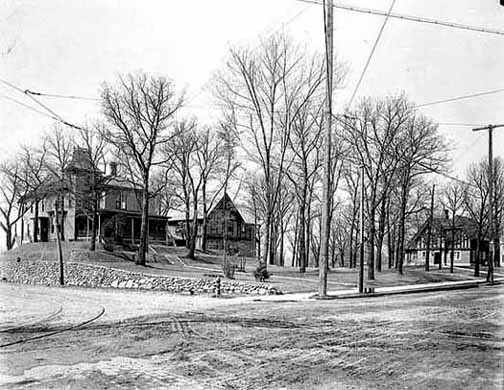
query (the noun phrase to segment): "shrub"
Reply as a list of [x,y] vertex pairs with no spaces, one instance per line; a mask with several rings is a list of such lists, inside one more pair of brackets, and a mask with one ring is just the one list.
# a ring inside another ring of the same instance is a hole
[[263,282],[268,279],[269,279],[270,275],[267,270],[266,264],[261,262],[258,266],[254,272],[254,276],[256,281]]
[[234,279],[234,276],[236,268],[235,264],[232,263],[228,261],[227,261],[223,263],[222,267],[224,276],[229,279]]

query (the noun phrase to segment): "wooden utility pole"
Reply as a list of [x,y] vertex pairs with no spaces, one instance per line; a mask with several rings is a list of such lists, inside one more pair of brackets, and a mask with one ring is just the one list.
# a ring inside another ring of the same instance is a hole
[[498,125],[490,125],[483,127],[472,129],[475,131],[488,130],[489,139],[488,150],[488,161],[489,171],[488,175],[489,185],[489,234],[490,238],[489,249],[489,258],[488,263],[487,282],[494,283],[494,274],[493,270],[494,266],[494,258],[496,251],[494,245],[497,241],[495,235],[496,234],[495,227],[494,211],[495,209],[494,189],[493,168],[493,129],[504,127],[503,123]]
[[364,201],[365,201],[364,194],[364,166],[361,166],[361,177],[360,190],[361,194],[360,195],[360,235],[359,258],[360,256],[359,263],[359,294],[364,292],[364,246],[365,245],[364,240],[364,206],[365,208]]
[[427,246],[426,254],[425,269],[427,271],[429,271],[430,251],[431,247],[431,237],[433,220],[434,202],[435,184],[433,184],[431,194],[431,201],[429,219],[428,225]]
[[58,258],[60,269],[59,279],[60,285],[64,285],[64,276],[63,257],[61,243],[61,225],[59,217],[59,200],[57,199],[54,204],[55,210],[56,231],[56,235],[58,254]]
[[324,116],[324,121],[325,129],[324,134],[323,185],[322,204],[321,227],[321,256],[319,264],[319,285],[318,296],[323,297],[327,295],[327,278],[329,258],[330,213],[330,208],[332,204],[330,199],[331,189],[331,152],[332,108],[332,87],[333,65],[333,0],[324,0],[323,4],[324,12],[324,25],[326,52],[326,98]]

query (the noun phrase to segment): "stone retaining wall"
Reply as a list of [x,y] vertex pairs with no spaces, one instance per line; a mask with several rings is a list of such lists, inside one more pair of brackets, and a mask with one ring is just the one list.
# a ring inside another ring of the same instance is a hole
[[[196,294],[215,293],[215,278],[203,279],[181,278],[130,272],[96,265],[69,262],[64,264],[65,268],[65,284],[72,286],[121,288],[155,290],[177,293],[192,293]],[[0,262],[0,271],[2,280],[15,283],[30,284],[59,285],[59,264],[55,262],[43,261],[23,260],[19,262],[9,260]],[[279,290],[264,284],[240,282],[221,279],[221,293],[237,295],[267,295],[282,294]]]

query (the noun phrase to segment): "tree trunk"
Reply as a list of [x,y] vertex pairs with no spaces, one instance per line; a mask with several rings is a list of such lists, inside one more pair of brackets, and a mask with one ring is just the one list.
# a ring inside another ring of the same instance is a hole
[[188,258],[194,260],[195,256],[196,243],[198,231],[197,221],[198,213],[198,202],[197,193],[193,193],[193,218],[192,225],[190,230],[191,234],[191,238],[189,247],[189,251],[187,255]]
[[146,255],[148,247],[148,226],[149,218],[148,220],[149,205],[148,180],[148,175],[143,182],[146,183],[142,192],[142,215],[141,219],[140,240],[137,259],[135,264],[145,266],[146,262]]
[[399,241],[398,250],[396,254],[397,259],[398,263],[398,271],[401,276],[403,273],[404,256],[405,236],[405,226],[406,212],[408,196],[408,192],[409,183],[404,183],[402,186],[401,196],[400,203],[399,226],[399,235],[398,239]]
[[10,221],[6,221],[6,225],[7,229],[5,229],[6,245],[7,250],[11,250],[13,245],[12,236],[12,227],[9,222]]
[[454,269],[454,260],[455,240],[455,215],[453,215],[452,218],[451,234],[450,253],[450,273],[453,273]]
[[[98,211],[98,194],[95,192],[93,196],[92,218],[92,222],[91,237],[90,249],[91,251],[95,251],[96,247],[97,227]],[[132,242],[134,238],[133,235],[133,230],[132,232]]]
[[[271,265],[275,265],[276,263],[276,259],[277,239],[277,224],[275,223],[271,223],[270,226],[271,230],[270,234],[269,253],[269,261]],[[274,218],[272,218],[272,221],[274,221]]]
[[298,237],[299,243],[299,268],[300,266],[299,273],[305,273],[307,264],[306,241],[306,231],[307,233],[306,224],[306,214],[304,201],[300,204],[299,217],[299,239]]
[[477,277],[481,276],[480,275],[480,241],[481,233],[479,232],[478,231],[477,238],[476,246],[475,261],[474,276]]
[[263,262],[266,266],[268,263],[268,256],[270,252],[270,247],[269,249],[270,244],[271,228],[271,218],[270,211],[266,210],[265,226],[264,229],[265,229],[264,246],[263,244],[264,249]]
[[292,255],[291,266],[293,267],[297,266],[296,262],[297,262],[296,258],[297,254],[298,238],[299,221],[299,217],[296,217],[295,227],[294,234],[294,241],[292,247]]
[[[500,239],[498,235],[496,235],[496,237],[494,241],[495,243],[494,249],[495,257],[494,255],[495,260],[495,264],[493,264],[497,267],[500,267],[501,265],[500,260],[501,256],[500,247]],[[500,231],[500,229],[497,229],[497,231]]]
[[279,260],[279,265],[283,267],[284,265],[284,234],[285,234],[284,230],[285,230],[283,218],[281,218],[280,225],[280,241]]
[[392,228],[389,223],[387,238],[388,240],[387,244],[388,248],[388,267],[390,270],[393,266],[394,264],[394,260],[395,234],[395,227]]
[[375,260],[374,252],[375,242],[375,235],[376,231],[375,224],[375,206],[373,201],[370,212],[369,225],[368,249],[369,250],[368,263],[368,280],[375,280],[374,272]]
[[60,219],[60,237],[61,241],[65,241],[65,225],[64,220],[65,222],[65,217],[64,210],[65,212],[64,199],[65,199],[64,195],[61,195],[60,198],[60,206],[61,210]]
[[39,200],[37,199],[35,199],[34,206],[34,221],[33,238],[33,242],[37,242],[39,241],[38,236],[39,238]]
[[201,243],[201,250],[204,252],[208,251],[207,250],[207,236],[208,212],[207,208],[206,189],[206,184],[207,183],[203,182],[202,187],[202,218],[203,218],[202,222]]
[[190,242],[192,235],[191,236],[190,219],[190,207],[189,198],[187,195],[185,203],[185,234],[186,238],[185,247],[189,249],[190,247]]
[[377,249],[376,266],[376,270],[380,273],[382,270],[382,252],[383,244],[385,233],[385,222],[386,206],[386,202],[383,198],[381,205],[378,227],[377,242]]

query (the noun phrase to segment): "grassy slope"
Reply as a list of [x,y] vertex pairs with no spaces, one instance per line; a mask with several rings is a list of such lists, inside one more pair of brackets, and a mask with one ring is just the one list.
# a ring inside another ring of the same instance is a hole
[[[183,257],[186,252],[185,248],[164,247],[156,246],[156,256],[151,252],[146,266],[135,265],[131,254],[111,253],[100,249],[93,253],[87,249],[89,244],[84,242],[62,242],[64,259],[94,264],[136,272],[141,272],[151,274],[184,277],[211,277],[222,272],[221,264],[222,258],[216,255],[197,253],[197,260],[190,260]],[[374,286],[385,286],[437,282],[449,280],[456,280],[471,279],[470,272],[458,271],[451,275],[448,270],[434,270],[427,273],[420,267],[405,267],[404,275],[400,276],[395,270],[385,270],[380,273],[376,272],[376,279],[373,283]],[[285,292],[315,291],[318,283],[318,270],[311,268],[302,276],[295,268],[287,267],[269,266],[269,270],[274,276],[267,282]],[[57,261],[56,242],[27,244],[0,255],[0,261],[14,261],[18,256],[22,259]],[[356,286],[358,274],[356,270],[338,268],[330,271],[328,278],[328,284],[329,290],[338,290],[351,288]],[[249,259],[246,264],[246,272],[235,272],[236,280],[241,281],[254,282],[253,273],[256,266],[256,261]],[[231,261],[238,260],[231,257]]]

